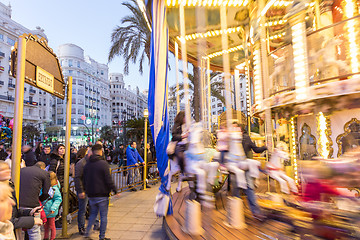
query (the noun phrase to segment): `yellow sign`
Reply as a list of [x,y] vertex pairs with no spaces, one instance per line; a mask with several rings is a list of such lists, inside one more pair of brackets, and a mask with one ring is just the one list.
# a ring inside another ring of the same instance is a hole
[[55,92],[54,91],[54,76],[52,75],[48,72],[41,68],[42,67],[37,66],[36,69],[36,85],[40,88],[51,93]]

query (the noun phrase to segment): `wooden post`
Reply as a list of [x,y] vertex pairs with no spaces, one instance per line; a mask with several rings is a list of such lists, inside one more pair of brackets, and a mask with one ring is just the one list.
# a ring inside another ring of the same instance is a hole
[[26,46],[26,39],[24,36],[20,36],[18,40],[17,65],[15,93],[14,112],[13,137],[12,142],[12,180],[15,186],[15,192],[18,205],[19,203],[20,181],[21,155],[22,133],[23,117],[24,95],[25,68]]
[[72,96],[72,76],[70,76],[69,78],[68,76],[67,90],[67,94],[66,117],[66,123],[65,144],[65,148],[64,171],[64,179],[63,198],[63,202],[62,225],[62,233],[61,238],[69,238],[70,236],[67,232],[67,216],[69,213],[69,182],[70,160],[70,147],[71,125],[71,118]]

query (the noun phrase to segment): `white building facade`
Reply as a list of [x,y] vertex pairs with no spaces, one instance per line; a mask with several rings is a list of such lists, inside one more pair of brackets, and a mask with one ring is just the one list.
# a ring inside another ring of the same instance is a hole
[[[15,44],[19,36],[30,33],[39,37],[43,37],[47,39],[43,29],[37,26],[36,30],[30,30],[11,19],[11,15],[12,11],[11,6],[7,6],[0,2],[0,83],[0,114],[7,118],[14,118],[14,112],[15,88],[16,79],[11,76],[9,62],[10,61],[11,49]],[[31,124],[42,130],[52,121],[52,112],[53,98],[50,94],[40,90],[25,83],[24,94],[24,102],[23,117],[24,125]]]
[[144,111],[147,107],[147,91],[141,92],[138,87],[132,89],[130,85],[126,86],[124,80],[123,74],[119,73],[109,73],[110,87],[111,106],[112,120],[112,125],[119,138],[125,139],[124,135],[126,130],[124,127],[126,122],[131,119],[142,118]]
[[[111,104],[109,92],[108,71],[108,66],[97,62],[88,56],[84,56],[84,50],[80,47],[74,44],[64,44],[59,46],[58,52],[58,56],[66,82],[69,76],[73,76],[72,93],[72,112],[71,121],[72,125],[71,142],[80,145],[85,145],[90,140],[95,141],[99,136],[99,132],[102,127],[107,125],[111,126],[110,108]],[[54,106],[53,125],[47,129],[52,137],[56,137],[58,142],[63,142],[65,134],[64,128],[66,123],[66,100],[56,99],[56,103]]]

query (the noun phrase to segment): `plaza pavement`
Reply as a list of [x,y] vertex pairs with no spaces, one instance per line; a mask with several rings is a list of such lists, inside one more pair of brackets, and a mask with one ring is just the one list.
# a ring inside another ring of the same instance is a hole
[[[158,192],[159,183],[155,185],[151,185],[150,189],[133,192],[122,192],[120,198],[112,198],[111,202],[112,204],[109,208],[107,229],[106,233],[106,237],[113,239],[111,240],[122,239],[128,239],[151,240],[149,239],[158,240],[167,240],[168,238],[162,226],[163,218],[157,218],[153,210],[154,201]],[[72,234],[71,239],[83,239],[83,236],[79,235],[77,227],[76,217],[69,226],[68,224],[68,233]],[[99,231],[92,231],[91,238],[95,240],[98,239]],[[58,235],[62,232],[58,229],[57,231]]]

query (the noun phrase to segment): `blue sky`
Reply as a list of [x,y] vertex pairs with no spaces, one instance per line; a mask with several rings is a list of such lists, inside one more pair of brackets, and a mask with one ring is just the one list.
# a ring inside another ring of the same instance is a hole
[[[127,8],[121,5],[124,0],[105,0],[101,1],[89,0],[64,0],[60,1],[50,0],[1,0],[1,2],[7,5],[10,3],[12,7],[12,19],[17,22],[30,29],[35,29],[36,25],[42,27],[49,40],[49,46],[53,48],[57,54],[58,46],[65,43],[72,43],[77,45],[84,49],[85,55],[89,55],[92,58],[101,63],[107,63],[108,54],[111,44],[110,39],[112,30],[119,24],[122,17],[129,14]],[[138,86],[141,90],[148,89],[149,67],[145,65],[143,76],[138,71],[138,65],[131,65],[129,75],[123,77],[127,86],[129,84],[133,87]],[[123,60],[118,57],[109,64],[109,72],[118,72],[123,73]],[[173,56],[169,53],[172,64],[172,70],[169,74],[169,85],[175,84],[175,65]]]

